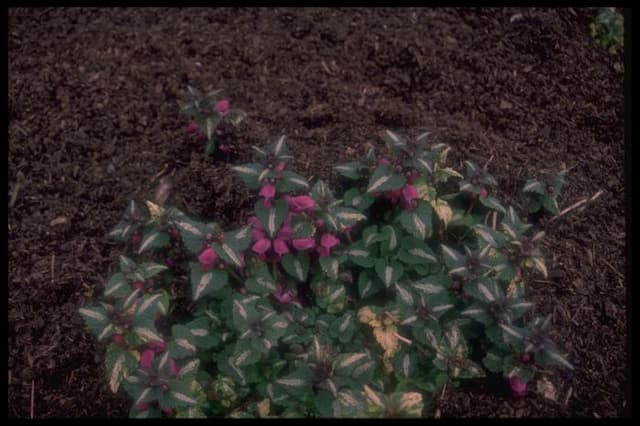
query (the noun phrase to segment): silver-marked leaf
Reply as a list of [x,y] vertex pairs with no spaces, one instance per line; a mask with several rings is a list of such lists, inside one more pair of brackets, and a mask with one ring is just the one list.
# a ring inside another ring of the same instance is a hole
[[153,248],[158,248],[166,246],[169,243],[170,239],[169,235],[167,233],[158,231],[153,231],[142,237],[137,253],[140,254],[148,249]]
[[382,259],[378,259],[375,264],[374,268],[378,276],[387,288],[399,280],[402,276],[404,272],[404,269],[400,263],[396,262],[387,263]]
[[303,177],[293,172],[286,170],[282,172],[282,176],[280,180],[276,183],[276,188],[277,192],[281,193],[292,192],[300,190],[309,190],[310,186],[307,180]]
[[111,277],[107,283],[104,292],[104,296],[107,297],[119,298],[124,297],[131,293],[131,287],[122,273],[118,272]]
[[255,209],[256,215],[271,238],[275,238],[276,234],[284,220],[288,211],[288,206],[285,200],[278,200],[273,203],[271,208],[266,208],[260,200],[258,202]]
[[485,197],[480,196],[478,199],[484,206],[497,211],[504,214],[506,213],[506,211],[504,207],[497,198],[494,197],[490,195],[488,195]]
[[540,182],[536,180],[530,179],[525,182],[525,183],[522,189],[523,192],[528,193],[536,193],[541,195],[545,195],[546,191],[544,185]]
[[333,280],[335,280],[338,278],[339,268],[339,262],[337,258],[333,256],[325,256],[319,258],[319,262],[324,273]]
[[390,166],[384,165],[376,168],[370,179],[366,193],[381,192],[400,188],[405,184],[406,180],[403,175],[395,174]]
[[228,274],[223,270],[213,269],[208,271],[204,271],[199,263],[193,262],[190,263],[191,269],[190,278],[192,293],[192,297],[194,301],[201,299],[202,297],[213,293],[222,289],[228,282]]
[[305,253],[300,253],[297,255],[287,254],[283,256],[282,261],[282,265],[286,272],[300,282],[306,281],[309,268],[309,256]]
[[404,210],[399,217],[401,224],[408,233],[413,236],[422,240],[430,236],[432,232],[432,209],[430,205],[420,199],[416,208],[412,210]]
[[333,167],[340,174],[345,177],[354,180],[361,178],[360,171],[362,169],[367,167],[358,162],[349,162]]
[[352,244],[345,252],[349,259],[351,261],[357,265],[366,268],[370,268],[374,266],[375,262],[375,258],[371,256],[370,249],[364,248],[361,242],[357,242],[359,243]]
[[358,280],[358,289],[359,297],[362,299],[369,297],[377,293],[384,288],[382,282],[379,280],[372,274],[368,271],[363,271],[359,273]]

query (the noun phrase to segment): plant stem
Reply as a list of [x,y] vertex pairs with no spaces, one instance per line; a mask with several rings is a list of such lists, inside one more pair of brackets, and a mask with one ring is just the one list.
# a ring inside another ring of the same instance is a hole
[[241,284],[245,283],[241,276],[236,273],[233,269],[227,269],[227,272]]

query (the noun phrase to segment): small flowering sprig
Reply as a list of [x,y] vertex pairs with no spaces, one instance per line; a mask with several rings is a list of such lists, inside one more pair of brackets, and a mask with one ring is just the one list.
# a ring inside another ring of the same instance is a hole
[[236,149],[227,141],[228,137],[225,133],[224,124],[228,123],[236,127],[243,120],[246,115],[243,111],[230,108],[230,101],[222,96],[222,90],[216,90],[206,93],[204,93],[198,89],[191,86],[187,86],[184,103],[181,108],[181,113],[190,120],[186,129],[187,133],[194,136],[200,141],[206,141],[205,152],[209,155],[213,155],[217,149],[228,154],[232,152]]
[[591,35],[599,44],[608,49],[610,53],[614,54],[619,50],[624,49],[624,16],[614,7],[602,7],[590,25]]
[[529,213],[535,213],[540,211],[544,211],[557,216],[560,212],[557,199],[561,194],[566,182],[566,176],[567,170],[561,170],[560,172],[554,173],[544,173],[539,180],[533,179],[528,179],[525,183],[522,189],[526,202]]

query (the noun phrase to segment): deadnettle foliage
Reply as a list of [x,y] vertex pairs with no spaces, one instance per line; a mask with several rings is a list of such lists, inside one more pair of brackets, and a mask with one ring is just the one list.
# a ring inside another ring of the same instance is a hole
[[[254,208],[245,225],[225,231],[218,224],[190,216],[158,199],[145,202],[146,209],[133,200],[109,236],[126,244],[126,251],[97,301],[79,310],[89,329],[106,348],[105,369],[111,391],[125,391],[131,399],[131,417],[427,417],[444,385],[455,386],[465,379],[499,374],[514,397],[526,397],[528,386],[541,368],[574,368],[550,337],[551,317],[532,317],[534,304],[527,300],[526,286],[536,274],[548,273],[538,244],[544,234],[521,220],[515,208],[500,202],[498,183],[486,170],[467,160],[463,175],[445,164],[449,146],[430,142],[429,133],[410,139],[387,130],[383,136],[386,146],[380,154],[372,147],[362,159],[335,166],[347,186],[341,197],[320,180],[311,182],[293,171],[284,136],[263,147],[254,147],[254,159],[229,168],[254,192]],[[528,184],[527,189],[536,191],[539,185]]]

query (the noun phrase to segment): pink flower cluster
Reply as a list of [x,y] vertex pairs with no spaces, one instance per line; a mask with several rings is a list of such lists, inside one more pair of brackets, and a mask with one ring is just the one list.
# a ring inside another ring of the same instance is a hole
[[[319,245],[316,248],[316,240],[314,237],[294,238],[292,236],[293,232],[291,227],[292,215],[301,213],[310,214],[315,210],[316,204],[313,198],[306,195],[298,196],[291,196],[285,195],[284,198],[287,203],[289,208],[289,212],[282,225],[276,234],[275,238],[269,238],[262,224],[258,218],[254,216],[249,218],[249,223],[252,227],[252,239],[254,242],[251,249],[258,255],[261,260],[266,260],[270,254],[275,255],[275,259],[279,261],[284,254],[290,253],[291,248],[299,251],[311,249],[315,247],[320,256],[328,256],[333,248],[341,241],[330,233],[325,233],[321,236]],[[269,207],[275,192],[264,193],[264,185],[260,195],[265,196],[265,201],[269,200]]]
[[526,382],[515,376],[514,376],[509,379],[509,382],[512,394],[514,397],[519,398],[526,396],[527,392],[527,382]]
[[[198,140],[201,141],[205,140],[206,137],[204,133],[195,122],[191,121],[187,126],[186,130],[188,134],[196,134]],[[228,113],[230,106],[230,101],[226,100],[221,100],[217,102],[216,106],[216,110],[222,117]]]

